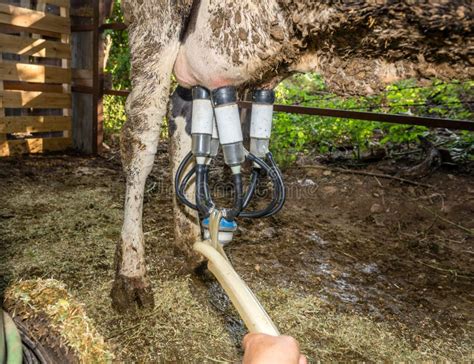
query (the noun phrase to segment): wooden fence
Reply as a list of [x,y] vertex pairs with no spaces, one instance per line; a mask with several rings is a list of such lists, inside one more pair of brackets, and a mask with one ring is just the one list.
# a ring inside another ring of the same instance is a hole
[[69,9],[70,0],[0,0],[0,157],[24,153],[39,153],[66,149],[72,145],[71,132],[72,128],[71,115],[71,52],[70,39],[71,29]]

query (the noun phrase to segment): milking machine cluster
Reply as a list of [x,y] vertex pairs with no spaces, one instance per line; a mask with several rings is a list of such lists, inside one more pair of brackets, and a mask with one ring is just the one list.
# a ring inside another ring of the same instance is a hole
[[[285,189],[281,173],[277,166],[268,148],[272,125],[274,94],[273,90],[254,90],[252,98],[251,124],[250,131],[250,152],[244,148],[236,90],[232,87],[223,87],[211,91],[202,87],[193,87],[192,92],[193,101],[192,110],[192,125],[191,129],[192,143],[192,149],[183,160],[178,168],[175,178],[175,189],[178,199],[187,206],[199,212],[204,232],[204,238],[209,239],[209,217],[212,211],[218,209],[212,199],[209,186],[209,169],[212,162],[216,157],[221,146],[225,164],[231,168],[234,193],[233,207],[220,209],[222,216],[219,227],[219,242],[224,245],[230,242],[237,228],[236,217],[257,218],[266,217],[276,214],[282,207],[285,201]],[[272,199],[265,208],[248,212],[247,207],[254,196],[259,180],[266,175],[271,180],[273,188]],[[247,160],[253,164],[248,188],[244,191],[242,172],[242,165]],[[186,188],[194,176],[195,178],[195,203],[191,202],[185,195]],[[193,167],[183,176],[187,166],[195,160]]]

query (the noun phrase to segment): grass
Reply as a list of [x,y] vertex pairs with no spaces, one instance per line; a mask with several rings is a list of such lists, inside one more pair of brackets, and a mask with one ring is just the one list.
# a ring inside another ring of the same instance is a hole
[[450,340],[446,333],[440,333],[439,337],[431,339],[420,338],[415,345],[412,341],[412,334],[407,331],[405,336],[386,323],[376,322],[370,318],[353,313],[340,313],[330,308],[328,304],[313,296],[299,296],[295,290],[266,288],[258,293],[282,332],[298,338],[303,351],[313,360],[332,361],[336,360],[345,361],[349,358],[357,361],[372,362],[403,362],[442,361],[469,362],[472,358],[472,341],[467,334],[463,339]]

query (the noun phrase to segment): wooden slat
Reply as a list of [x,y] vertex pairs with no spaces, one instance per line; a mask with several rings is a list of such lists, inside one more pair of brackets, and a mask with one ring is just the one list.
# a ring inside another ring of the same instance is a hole
[[37,108],[41,109],[46,108],[71,108],[71,94],[59,93],[31,92],[27,91],[0,91],[0,108]]
[[67,131],[71,130],[71,116],[10,116],[8,117],[0,117],[0,133],[27,133],[40,132]]
[[71,15],[73,16],[86,17],[93,17],[94,9],[92,8],[98,4],[93,0],[70,0],[71,2]]
[[14,81],[3,81],[4,89],[7,90],[31,91],[35,91],[53,93],[63,93],[63,84],[50,84],[34,83],[30,83]]
[[[17,26],[9,25],[0,23],[0,32],[12,34],[16,34],[20,33],[25,32],[25,29],[25,28]],[[44,30],[32,29],[26,29],[29,33],[39,34],[50,37],[50,38],[59,39],[61,38],[61,33],[56,32],[52,32]]]
[[71,147],[72,142],[70,137],[63,138],[46,138],[28,139],[16,140],[0,141],[0,157],[4,156],[8,156],[21,154],[34,153],[41,153],[51,151],[60,151]]
[[79,86],[92,87],[93,83],[93,71],[90,69],[81,69],[73,68],[72,71],[72,84],[75,86]]
[[70,6],[70,0],[41,0],[37,2],[43,2],[50,5],[54,5],[56,6],[69,8]]
[[42,30],[51,32],[55,32],[63,34],[70,34],[70,20],[71,19],[59,16],[46,14],[42,12],[5,4],[0,4],[0,23],[26,28],[30,30]]
[[24,56],[59,58],[70,59],[71,55],[70,46],[64,43],[40,39],[33,39],[29,37],[14,36],[0,33],[0,52],[7,53],[12,53]]
[[47,83],[71,83],[71,70],[59,67],[27,64],[8,62],[0,62],[0,79],[10,81],[34,82]]
[[[90,5],[85,5],[87,6],[77,7],[72,7],[71,10],[71,16],[76,17],[86,18],[90,18],[93,17],[93,8],[90,7]],[[73,25],[74,23],[74,18],[73,20]]]

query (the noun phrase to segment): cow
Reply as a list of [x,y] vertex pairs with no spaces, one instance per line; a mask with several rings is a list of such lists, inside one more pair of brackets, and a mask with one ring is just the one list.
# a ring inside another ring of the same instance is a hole
[[[126,102],[127,120],[121,133],[121,153],[126,185],[123,227],[116,251],[116,273],[111,295],[114,307],[120,310],[153,305],[152,289],[146,273],[142,216],[145,182],[152,168],[160,134],[160,123],[166,115],[173,73],[180,86],[172,97],[171,160],[173,175],[179,163],[191,148],[191,140],[186,123],[189,106],[185,90],[198,85],[211,90],[224,86],[234,86],[240,89],[272,89],[283,79],[296,72],[320,72],[333,92],[373,93],[384,84],[405,78],[473,78],[473,8],[470,0],[323,0],[121,0],[124,16],[129,26],[132,90]],[[199,223],[195,215],[176,205],[174,214],[176,242],[192,261],[200,261],[190,247],[200,236]]]

